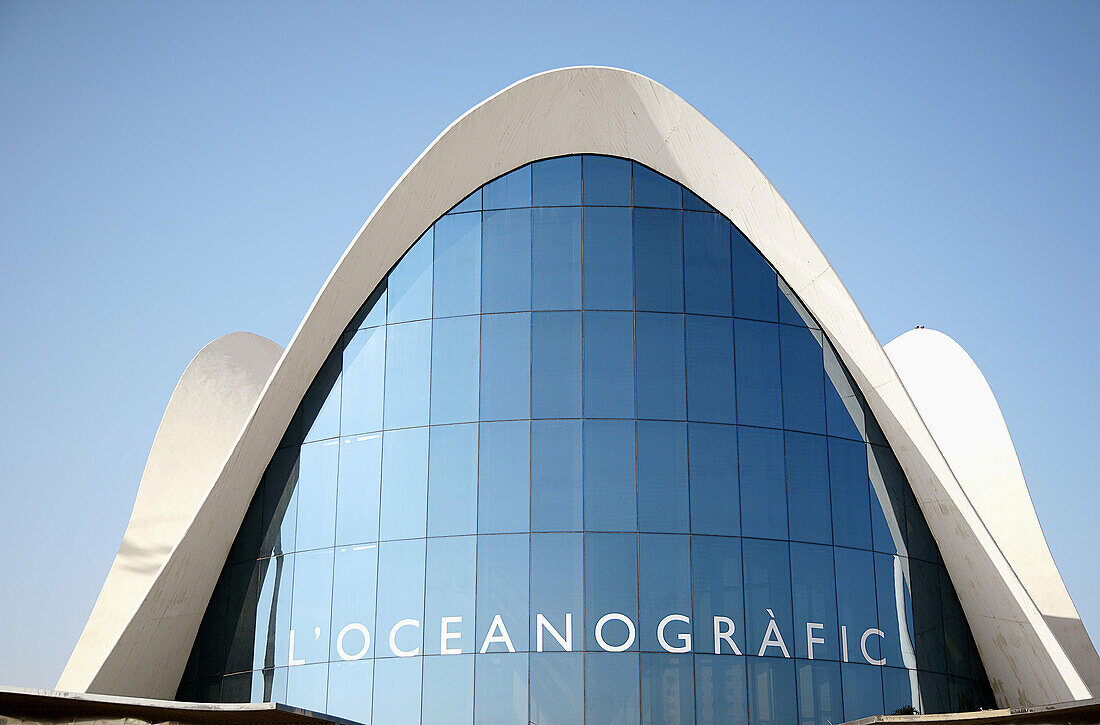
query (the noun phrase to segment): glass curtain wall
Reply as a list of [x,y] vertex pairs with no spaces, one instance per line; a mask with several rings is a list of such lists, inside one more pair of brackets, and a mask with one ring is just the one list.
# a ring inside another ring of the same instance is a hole
[[178,696],[209,701],[278,701],[367,723],[755,723],[832,723],[882,713],[958,711],[993,705],[989,686],[957,597],[908,483],[860,393],[817,323],[742,232],[689,190],[635,162],[601,156],[569,156],[522,166],[477,190],[428,229],[372,293],[319,372],[259,485],[206,613]]

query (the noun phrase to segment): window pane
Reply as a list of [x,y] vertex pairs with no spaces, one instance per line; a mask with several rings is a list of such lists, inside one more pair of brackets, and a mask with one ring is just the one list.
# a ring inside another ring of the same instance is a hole
[[475,603],[476,538],[466,536],[429,539],[427,543],[427,574],[424,628],[424,652],[429,655],[441,655],[445,647],[448,651],[448,660],[452,654],[476,652],[474,635]]
[[[791,543],[791,561],[794,619],[802,631],[796,631],[792,654],[800,658],[839,660],[839,645],[837,620],[836,587],[832,547],[818,545]],[[823,626],[811,628],[809,624],[819,624]]]
[[882,667],[881,672],[883,683],[884,705],[882,713],[893,713],[908,706],[920,711],[921,706],[917,675],[915,671],[892,667]]
[[374,327],[357,331],[343,351],[342,393],[340,430],[345,435],[382,430],[382,420],[386,327]]
[[597,652],[585,655],[585,689],[587,693],[599,693],[599,696],[588,696],[585,700],[585,723],[606,723],[610,725],[626,725],[640,722],[639,662],[637,654]]
[[[400,654],[391,649],[389,641],[392,630],[404,620],[410,619],[418,622],[418,626],[402,626],[394,633],[394,643],[400,652],[420,651],[422,643],[425,571],[425,539],[380,543],[378,550],[378,587],[376,625],[373,634],[378,643],[374,650],[376,658],[392,658]],[[379,670],[376,675],[375,702],[379,697]],[[401,656],[401,660],[418,663],[417,658]]]
[[946,668],[946,661],[940,589],[939,565],[915,559],[910,559],[909,563],[912,580],[912,591],[920,593],[913,601],[913,608],[915,639],[914,646],[917,664],[920,669],[936,672],[944,672]]
[[470,424],[432,427],[429,439],[428,536],[443,536],[476,533],[477,527],[478,424]]
[[287,665],[289,658],[289,638],[294,556],[277,556],[257,562],[257,569],[260,588],[257,607],[254,669]]
[[643,653],[640,658],[641,678],[641,705],[642,723],[657,725],[695,724],[693,660],[690,655]]
[[264,511],[261,529],[261,551],[266,555],[277,555],[295,550],[295,529],[298,500],[297,493],[299,446],[277,450],[264,474],[263,488],[264,494]]
[[631,162],[621,159],[602,156],[582,156],[583,182],[583,201],[584,205],[627,206],[631,205]]
[[581,300],[581,237],[581,210],[577,208],[538,208],[533,211],[532,258],[533,262],[532,281],[532,309],[546,310],[579,309]]
[[871,445],[868,449],[870,462],[869,471],[871,478],[872,490],[870,494],[872,514],[872,529],[873,547],[876,551],[905,554],[906,508],[906,493],[910,488],[904,473],[890,449]]
[[[378,549],[376,543],[348,547],[342,547],[336,550],[331,578],[332,598],[332,633],[328,655],[329,661],[339,661],[345,659],[344,654],[353,659],[373,658],[378,645],[373,631],[375,619],[377,560]],[[340,634],[347,625],[358,624],[370,633],[370,642],[365,638],[359,628],[350,628],[341,639]],[[342,645],[344,656],[339,653]]]
[[[838,623],[846,629],[848,662],[867,662],[861,650],[861,637],[867,630],[878,626],[876,598],[871,592],[875,590],[873,556],[872,552],[836,547],[834,552],[836,575]],[[872,636],[867,639],[867,652],[870,658],[880,659],[883,642],[881,637]]]
[[333,716],[348,719],[363,725],[370,725],[371,721],[373,678],[373,661],[367,659],[353,662],[334,662],[329,665],[329,683],[327,704],[322,711]]
[[536,531],[580,531],[582,527],[582,501],[581,486],[582,466],[581,421],[548,420],[531,422],[531,530]]
[[779,279],[779,321],[783,323],[820,330],[819,326],[812,316],[784,280]]
[[794,661],[782,659],[748,657],[749,722],[753,725],[786,725],[797,721],[796,698],[791,696],[796,687]]
[[629,208],[590,208],[583,211],[583,251],[584,307],[590,309],[629,310],[633,308],[632,259],[632,214]]
[[481,220],[478,214],[446,215],[435,223],[434,292],[433,313],[434,318],[476,313],[480,311],[481,273]]
[[698,213],[690,212],[684,214],[685,307],[687,312],[710,315],[732,316],[732,305],[730,241],[730,223],[717,214]]
[[766,429],[738,427],[742,529],[744,535],[765,538],[788,539],[787,497],[784,475],[784,458],[783,431]]
[[421,722],[430,725],[443,723],[468,724],[472,722],[473,714],[474,684],[474,655],[469,654],[460,656],[426,657],[423,662],[423,710]]
[[813,542],[827,544],[832,542],[827,441],[826,437],[788,432],[785,436],[790,535],[791,540]]
[[691,527],[693,533],[736,535],[740,534],[740,510],[737,457],[737,429],[733,426],[706,424],[689,424]]
[[633,167],[634,206],[653,207],[671,209],[680,209],[682,205],[680,185],[642,165],[634,162]]
[[688,492],[687,429],[685,424],[647,421],[638,421],[637,428],[638,527],[640,531],[661,532],[688,532]]
[[851,663],[841,665],[844,696],[844,719],[848,721],[870,716],[883,714],[883,700],[880,668],[871,665]]
[[840,666],[834,662],[799,662],[797,666],[799,713],[799,725],[832,725],[845,721],[841,685]]
[[340,427],[341,377],[340,372],[342,351],[337,347],[327,359],[304,397],[296,417],[300,420],[303,442],[315,441],[338,436]]
[[539,725],[572,725],[583,722],[584,712],[584,692],[583,653],[550,652],[530,656],[530,721]]
[[910,576],[909,561],[902,557],[878,553],[874,555],[879,627],[885,634],[882,649],[887,665],[914,667],[916,662],[913,647],[915,637],[912,600],[909,588]]
[[474,421],[478,420],[479,317],[474,316],[433,321],[432,337],[431,414],[432,424]]
[[738,423],[778,428],[782,426],[782,406],[780,392],[780,353],[778,325],[745,320],[736,320],[734,324],[734,336],[736,360],[736,391]]
[[733,323],[727,319],[689,315],[686,318],[686,348],[687,415],[689,420],[697,421],[729,423],[735,423]]
[[325,707],[328,671],[328,664],[321,663],[289,668],[287,672],[287,687],[286,704],[302,708],[307,710],[324,711]]
[[425,321],[389,326],[387,335],[384,426],[389,429],[427,424],[429,408],[431,338],[431,321]]
[[[528,626],[529,606],[529,534],[478,536],[476,615],[476,643],[479,653],[525,652],[529,650]],[[482,664],[479,657],[478,668]]]
[[636,318],[636,338],[637,418],[672,420],[683,420],[686,416],[685,387],[684,321],[681,315],[637,313]]
[[482,725],[528,725],[528,655],[524,653],[512,654],[484,654],[477,657],[475,681],[475,723]]
[[533,206],[566,206],[581,205],[581,159],[578,155],[544,160],[532,164]]
[[528,209],[485,212],[483,216],[482,239],[482,308],[484,312],[508,312],[529,310],[531,299],[531,213]]
[[635,425],[633,421],[592,420],[584,422],[584,517],[585,529],[591,531],[634,531],[637,526],[635,469]]
[[683,205],[685,210],[689,210],[712,213],[713,214],[717,213],[715,209],[688,188],[683,187]]
[[[583,649],[584,623],[583,586],[583,539],[581,534],[532,534],[531,539],[531,569],[530,638],[532,649],[539,651],[539,623],[535,615],[540,614],[545,617],[547,626],[542,627],[541,652],[579,651]],[[570,645],[568,649],[555,637],[554,631]]]
[[404,256],[388,275],[388,308],[387,322],[396,323],[430,318],[432,314],[432,284],[433,228],[429,228]]
[[668,615],[681,615],[689,620],[692,612],[691,593],[691,563],[689,537],[642,533],[639,537],[639,580],[640,602],[639,636],[641,649],[646,652],[691,651],[691,621],[671,620],[663,628],[664,645],[659,640],[659,626]]
[[[770,657],[785,657],[783,650],[793,657],[794,639],[789,552],[789,543],[782,541],[743,539],[743,555],[747,648],[746,652],[752,661],[755,655]],[[768,627],[774,616],[775,628]],[[778,691],[780,696],[791,689]],[[750,698],[752,687],[752,680],[750,671]]]
[[747,723],[747,703],[745,658],[733,656],[695,655],[696,722],[699,725],[735,725]]
[[633,315],[629,313],[605,312],[585,312],[584,317],[584,411],[585,417],[601,417],[634,418],[634,388]]
[[333,573],[333,550],[329,549],[295,554],[295,565],[291,622],[292,641],[287,664],[326,662],[328,658],[329,627],[331,615],[331,604]]
[[784,428],[825,434],[825,410],[822,348],[818,338],[819,332],[805,328],[780,325],[783,407]]
[[531,316],[527,314],[507,314],[503,315],[486,315],[481,318],[482,331],[481,376],[481,420],[500,420],[528,418],[530,414],[531,346]]
[[541,312],[532,314],[531,415],[536,418],[569,417],[581,417],[581,315],[576,312]]
[[[598,622],[607,613],[616,613],[626,616],[634,626],[635,635],[628,649],[635,652],[639,647],[637,634],[638,612],[638,561],[637,534],[586,534],[584,539],[585,575],[585,650],[600,652],[605,650],[595,637]],[[629,627],[622,620],[608,620],[601,631],[604,643],[610,647],[620,647],[630,642]],[[615,651],[617,657],[623,656]]]
[[347,544],[374,541],[378,539],[378,520],[381,474],[381,433],[344,437],[340,443],[338,489],[338,504],[336,514],[336,544]]
[[478,533],[520,532],[529,530],[530,512],[530,423],[526,421],[481,424],[479,466],[478,505]]
[[483,205],[485,210],[496,209],[526,207],[531,206],[531,165],[525,165],[491,182],[483,187]]
[[382,484],[380,526],[380,537],[385,540],[425,536],[427,498],[428,431],[425,427],[385,432],[383,439]]
[[778,301],[777,278],[775,272],[759,252],[735,226],[731,228],[731,244],[733,263],[733,312],[736,317],[773,322],[778,320]]
[[333,546],[336,511],[336,477],[338,461],[339,438],[315,443],[306,444],[301,447],[299,466],[299,503],[297,515],[296,550],[305,550]]
[[421,705],[421,660],[417,658],[389,658],[375,662],[374,682],[373,723],[416,723],[420,721]]
[[829,462],[834,544],[866,549],[871,549],[871,528],[867,447],[862,443],[837,439],[829,439]]
[[640,310],[667,312],[682,312],[684,308],[682,227],[681,212],[649,209],[634,209],[634,272],[636,308]]
[[463,213],[468,212],[481,211],[482,207],[482,189],[479,188],[453,207],[448,213]]
[[[747,650],[743,625],[744,607],[742,580],[742,563],[741,540],[733,537],[696,536],[691,538],[694,651],[701,654],[730,655],[740,653],[757,654]],[[719,636],[715,636],[716,624]]]

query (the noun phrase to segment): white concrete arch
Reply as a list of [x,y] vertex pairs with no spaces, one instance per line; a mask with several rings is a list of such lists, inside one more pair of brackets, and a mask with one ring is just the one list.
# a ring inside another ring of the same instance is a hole
[[873,333],[837,275],[792,210],[748,156],[689,104],[666,88],[641,75],[611,68],[579,67],[550,71],[520,81],[471,109],[447,128],[421,155],[388,192],[342,256],[301,323],[200,504],[179,514],[188,523],[135,610],[128,600],[112,619],[111,648],[79,644],[60,687],[112,694],[171,697],[177,687],[203,611],[257,483],[305,391],[336,340],[369,293],[425,229],[470,192],[503,173],[541,158],[593,152],[633,159],[688,187],[736,224],[775,267],[820,322],[864,394],[902,466],[936,538],[1001,704],[1022,705],[1088,697],[1091,692],[961,487]]

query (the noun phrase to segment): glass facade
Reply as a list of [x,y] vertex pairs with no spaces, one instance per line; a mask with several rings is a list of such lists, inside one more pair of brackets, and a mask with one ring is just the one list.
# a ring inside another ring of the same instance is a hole
[[406,723],[831,723],[882,713],[958,711],[993,705],[988,683],[954,590],[908,483],[860,393],[813,317],[738,229],[690,191],[639,164],[606,156],[570,156],[526,165],[480,188],[427,230],[370,296],[317,375],[261,481],[205,615],[179,694],[184,700],[284,702],[375,725]]

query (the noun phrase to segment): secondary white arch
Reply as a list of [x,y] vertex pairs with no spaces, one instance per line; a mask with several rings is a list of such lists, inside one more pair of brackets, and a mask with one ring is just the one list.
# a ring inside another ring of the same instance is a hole
[[580,67],[550,71],[520,81],[468,111],[441,134],[390,189],[338,262],[289,344],[220,471],[136,611],[121,613],[116,622],[125,620],[111,649],[78,647],[72,658],[81,677],[63,678],[61,686],[97,692],[162,697],[174,695],[206,603],[256,485],[300,399],[343,329],[375,286],[425,229],[468,193],[501,174],[540,158],[583,153],[598,153],[634,159],[683,184],[733,221],[773,264],[822,325],[871,406],[910,481],[952,577],[1000,704],[1023,705],[1089,697],[1089,690],[958,483],[885,354],[844,285],[788,205],[747,155],[690,105],[663,86],[640,75],[612,68]]

